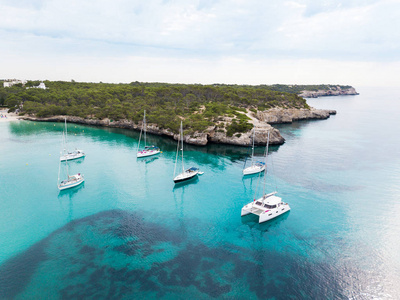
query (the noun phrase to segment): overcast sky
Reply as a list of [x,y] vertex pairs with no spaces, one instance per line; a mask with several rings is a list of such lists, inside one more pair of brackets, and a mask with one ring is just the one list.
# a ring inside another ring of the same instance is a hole
[[400,1],[396,0],[317,0],[286,1],[282,0],[214,0],[141,0],[56,0],[52,1],[32,0],[0,0],[0,80],[6,78],[118,82],[223,83],[250,84],[315,84],[319,83],[348,84],[355,86],[400,86]]

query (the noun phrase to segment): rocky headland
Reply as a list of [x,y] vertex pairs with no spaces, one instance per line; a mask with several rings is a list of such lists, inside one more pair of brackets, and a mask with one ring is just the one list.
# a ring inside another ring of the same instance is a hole
[[[248,110],[246,114],[250,119],[249,123],[252,123],[255,129],[255,145],[265,145],[267,140],[267,132],[270,131],[270,145],[279,145],[283,144],[285,140],[277,129],[271,126],[270,124],[290,123],[294,121],[302,120],[321,119],[327,119],[331,115],[337,112],[333,110],[309,109],[292,109],[275,108],[264,111],[257,111],[257,114]],[[210,142],[242,146],[248,146],[251,142],[253,130],[247,132],[235,133],[231,136],[228,136],[226,130],[222,130],[216,126],[210,126],[203,132],[196,132],[184,135],[184,139],[185,143],[203,146]],[[69,116],[54,116],[45,118],[41,118],[26,115],[18,118],[33,121],[56,122],[64,122],[66,117],[67,122],[87,125],[120,128],[135,130],[141,130],[141,121],[137,124],[132,121],[124,119],[123,120],[113,121],[107,118],[102,120]],[[152,134],[168,136],[176,140],[180,136],[168,129],[161,128],[156,124],[149,123],[147,126],[147,132]],[[231,120],[227,117],[224,121],[228,124]]]
[[300,97],[307,98],[315,98],[325,96],[330,96],[349,95],[356,95],[360,94],[356,92],[355,88],[352,87],[348,88],[342,88],[339,86],[334,86],[327,89],[314,91],[308,90],[303,90],[299,95]]
[[335,115],[337,111],[333,110],[327,110],[311,108],[309,109],[289,109],[277,108],[273,108],[266,111],[257,111],[257,119],[263,122],[270,124],[274,124],[291,123],[295,121],[304,120],[310,120],[327,119],[331,115]]

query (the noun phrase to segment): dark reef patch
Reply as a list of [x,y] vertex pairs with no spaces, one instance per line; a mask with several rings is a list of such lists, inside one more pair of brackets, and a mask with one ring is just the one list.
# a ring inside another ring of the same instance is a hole
[[[296,258],[272,250],[266,247],[242,248],[225,241],[222,246],[209,246],[197,239],[189,239],[187,230],[182,230],[182,224],[169,225],[152,223],[136,212],[127,212],[119,210],[110,210],[70,222],[24,252],[10,259],[0,266],[0,298],[11,299],[29,292],[29,283],[39,268],[41,273],[56,274],[62,279],[57,284],[58,290],[52,291],[62,299],[89,299],[152,298],[175,295],[183,298],[182,291],[186,291],[195,298],[255,298],[296,299],[306,297],[317,299],[328,298],[345,298],[343,282],[338,279],[337,271],[328,264],[315,264],[309,262],[304,258]],[[196,230],[202,230],[200,224],[195,224]],[[209,224],[204,224],[203,231],[207,229]],[[198,295],[192,295],[197,290]],[[42,288],[46,288],[45,281]]]
[[6,261],[4,264],[0,265],[0,298],[9,299],[13,298],[26,288],[26,286],[30,281],[39,264],[47,260],[48,258],[45,252],[45,249],[47,245],[48,239],[44,239],[30,247],[25,252],[21,253]]

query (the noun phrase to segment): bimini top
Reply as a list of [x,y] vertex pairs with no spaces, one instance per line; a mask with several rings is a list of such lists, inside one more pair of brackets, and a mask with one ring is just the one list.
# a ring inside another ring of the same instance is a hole
[[190,169],[187,169],[193,171],[198,171],[199,169],[195,167],[191,167]]
[[145,149],[159,149],[159,148],[153,145],[151,146],[145,146]]
[[272,195],[264,199],[264,203],[271,206],[276,205],[282,202],[282,198]]

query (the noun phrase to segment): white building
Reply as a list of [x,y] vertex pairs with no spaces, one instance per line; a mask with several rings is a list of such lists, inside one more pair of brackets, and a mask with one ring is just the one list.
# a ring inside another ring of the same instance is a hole
[[33,88],[47,89],[44,83],[42,82],[38,85],[40,86],[26,87],[26,89]]
[[46,89],[46,87],[44,83],[42,82],[38,85],[40,86],[35,87],[37,88]]
[[3,83],[3,87],[5,88],[6,87],[12,87],[13,85],[21,83],[22,85],[26,85],[24,84],[28,81],[24,80],[10,79],[9,80],[5,80]]

